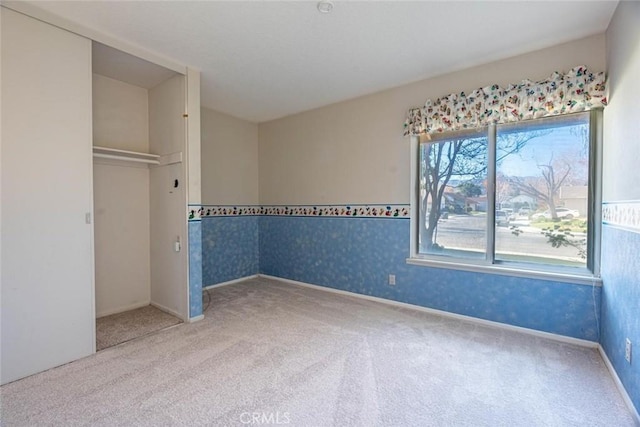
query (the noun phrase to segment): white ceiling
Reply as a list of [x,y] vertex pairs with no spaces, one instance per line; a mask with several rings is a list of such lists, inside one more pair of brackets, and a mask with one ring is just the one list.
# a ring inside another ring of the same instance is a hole
[[618,1],[425,1],[421,2],[336,0],[332,14],[319,14],[315,1],[280,2],[268,1],[139,1],[58,1],[36,2],[38,7],[101,32],[111,35],[202,71],[201,98],[204,106],[255,122],[262,122],[426,78],[573,40],[605,31]]

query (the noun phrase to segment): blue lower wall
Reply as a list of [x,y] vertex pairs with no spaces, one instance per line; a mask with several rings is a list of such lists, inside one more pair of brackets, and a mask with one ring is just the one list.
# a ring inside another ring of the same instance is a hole
[[[596,287],[514,277],[416,266],[405,264],[409,253],[410,223],[407,219],[312,217],[263,216],[258,218],[260,233],[260,273],[393,300],[567,336],[594,341],[599,340],[596,316],[600,309],[600,287]],[[393,287],[387,284],[389,274],[396,274],[397,285]]]
[[189,317],[193,318],[202,314],[202,228],[201,221],[189,221],[188,225],[189,245]]
[[202,283],[204,287],[232,280],[257,274],[259,265],[258,224],[258,216],[233,216],[231,217],[206,217],[202,219]]
[[[602,275],[603,279],[601,344],[637,410],[640,407],[640,249],[640,233],[604,225],[602,232]],[[635,358],[630,365],[624,358],[625,342],[626,337],[630,339],[635,347]]]

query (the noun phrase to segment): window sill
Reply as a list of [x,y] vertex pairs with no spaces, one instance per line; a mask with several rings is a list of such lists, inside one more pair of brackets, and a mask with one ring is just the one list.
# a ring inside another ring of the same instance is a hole
[[447,261],[415,257],[406,259],[407,264],[427,267],[449,269],[490,274],[504,275],[508,276],[553,281],[559,282],[593,286],[602,286],[602,279],[593,275],[583,274],[575,274],[564,272],[543,271],[527,269],[519,266],[487,265],[485,264],[464,263],[452,261]]

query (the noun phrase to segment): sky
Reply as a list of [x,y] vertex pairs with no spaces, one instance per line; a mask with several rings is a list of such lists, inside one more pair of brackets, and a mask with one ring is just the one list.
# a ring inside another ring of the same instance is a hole
[[581,139],[576,132],[577,128],[585,125],[578,125],[569,127],[555,128],[551,129],[550,133],[541,137],[535,138],[527,142],[526,146],[517,153],[512,154],[504,158],[498,166],[498,172],[510,176],[535,176],[541,174],[538,164],[548,164],[552,160],[560,160],[564,158],[575,159],[582,155],[584,159],[588,158],[586,153],[582,153],[583,144]]

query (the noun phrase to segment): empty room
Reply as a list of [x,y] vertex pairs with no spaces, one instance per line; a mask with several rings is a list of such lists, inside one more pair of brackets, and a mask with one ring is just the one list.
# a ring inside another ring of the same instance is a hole
[[640,426],[640,366],[635,353],[640,343],[640,101],[640,1],[0,1],[0,88],[0,424],[4,426],[146,425],[439,426]]

